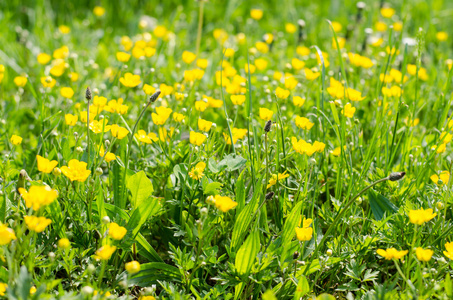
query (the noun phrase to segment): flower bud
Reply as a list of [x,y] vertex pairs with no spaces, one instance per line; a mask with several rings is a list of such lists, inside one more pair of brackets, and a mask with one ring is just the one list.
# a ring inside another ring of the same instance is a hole
[[333,252],[331,249],[328,249],[326,252],[326,253],[329,257],[332,256]]
[[48,256],[51,261],[54,261],[55,257],[55,253],[54,252],[50,252],[49,251]]
[[128,273],[131,274],[131,275],[139,272],[141,267],[139,262],[135,261],[132,261],[125,264],[125,268]]
[[52,172],[53,175],[57,177],[61,175],[61,170],[57,167],[55,167]]
[[81,154],[85,151],[81,148],[83,147],[80,147],[80,146],[76,148],[76,150],[77,154]]
[[270,192],[266,194],[265,199],[267,200],[271,200],[274,196],[274,192]]
[[87,296],[93,294],[94,290],[92,287],[88,286],[84,286],[81,291],[81,293]]
[[96,269],[94,265],[93,264],[89,264],[87,268],[87,271],[90,273],[94,273]]
[[103,172],[102,168],[98,167],[97,169],[96,167],[95,174],[95,175],[99,176],[103,174]]
[[441,202],[437,202],[436,205],[437,209],[441,210],[442,209],[444,208],[444,204]]
[[151,95],[149,101],[152,103],[154,103],[158,98],[161,93],[161,92],[162,91],[158,90],[153,94]]
[[299,251],[298,253],[297,251],[293,253],[293,259],[296,260],[299,256]]
[[58,247],[61,249],[68,249],[70,246],[71,245],[69,240],[67,238],[63,238],[58,241]]
[[268,132],[270,132],[272,124],[272,121],[270,120],[268,120],[265,125],[264,127],[264,131],[267,133]]
[[109,217],[108,216],[104,216],[102,219],[102,223],[105,224],[109,224],[111,222]]
[[110,141],[109,140],[105,140],[104,143],[104,144],[107,149],[110,145]]
[[88,102],[92,99],[92,93],[90,87],[87,87],[85,96]]
[[391,181],[397,181],[401,179],[405,176],[406,172],[395,172],[390,174],[389,179]]

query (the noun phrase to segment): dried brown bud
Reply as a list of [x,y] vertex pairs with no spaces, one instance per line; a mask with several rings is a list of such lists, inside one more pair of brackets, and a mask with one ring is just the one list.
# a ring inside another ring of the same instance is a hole
[[265,199],[268,200],[272,199],[274,195],[274,192],[270,192],[266,194]]
[[401,179],[405,176],[406,172],[394,172],[389,175],[389,180],[392,181],[397,181]]
[[267,121],[264,127],[264,131],[267,133],[268,132],[270,132],[272,124],[272,121],[270,120],[268,121]]
[[86,95],[85,96],[88,102],[89,101],[92,99],[92,93],[90,87],[87,87],[86,91]]
[[299,251],[298,253],[297,251],[293,253],[293,258],[294,260],[298,259],[299,255]]
[[162,91],[158,90],[153,94],[151,95],[149,101],[152,103],[156,101],[161,93],[161,92]]

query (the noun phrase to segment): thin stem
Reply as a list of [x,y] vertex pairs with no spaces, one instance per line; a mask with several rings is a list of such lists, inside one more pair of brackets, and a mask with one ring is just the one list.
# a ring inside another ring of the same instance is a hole
[[201,41],[202,31],[203,21],[204,5],[204,1],[202,0],[200,1],[199,2],[199,10],[198,27],[197,31],[196,50],[196,54],[198,57]]

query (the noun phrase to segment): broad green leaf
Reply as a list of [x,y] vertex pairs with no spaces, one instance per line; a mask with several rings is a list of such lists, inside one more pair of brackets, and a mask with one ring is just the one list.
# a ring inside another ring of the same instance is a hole
[[444,283],[445,292],[448,297],[449,298],[451,299],[453,295],[453,287],[449,273],[447,273]]
[[305,276],[303,274],[298,280],[298,282],[295,294],[294,295],[294,300],[298,300],[300,299],[310,291],[310,287],[308,282]]
[[137,208],[146,200],[152,195],[153,191],[153,186],[150,180],[146,175],[144,171],[140,171],[129,178],[127,183],[127,187],[131,192],[132,196],[131,203],[133,208]]
[[213,183],[209,183],[204,187],[203,188],[203,193],[207,195],[215,195],[219,194],[219,190],[222,186],[222,184],[218,182],[211,182]]
[[137,273],[132,276],[128,282],[128,283],[143,287],[151,285],[157,283],[157,281],[181,282],[181,276],[178,268],[165,263],[155,262],[150,263],[146,263],[141,265],[141,270]]
[[161,206],[157,198],[151,198],[146,201],[141,203],[136,209],[134,209],[132,214],[126,227],[128,231],[128,235],[130,234],[133,239],[135,239],[135,237],[139,231],[142,225],[146,222],[148,218],[155,214],[160,210]]
[[316,297],[316,300],[335,300],[335,297],[329,294],[324,293]]
[[262,300],[277,300],[277,299],[272,291],[273,290],[267,290],[262,296]]
[[245,165],[245,164],[247,160],[242,157],[239,155],[230,154],[230,155],[225,156],[225,158],[221,161],[219,162],[218,166],[222,168],[226,168],[226,170],[230,172],[238,169]]
[[283,228],[283,232],[281,237],[283,246],[280,259],[280,264],[283,265],[288,256],[290,247],[291,246],[291,242],[295,234],[295,229],[301,216],[301,208],[303,204],[303,201],[296,204],[289,215],[286,220]]
[[386,198],[372,189],[371,188],[368,192],[368,196],[370,205],[373,215],[375,219],[380,220],[383,218],[385,212],[388,215],[396,213],[399,209],[394,205]]
[[235,265],[237,272],[241,275],[248,276],[254,263],[260,248],[259,233],[257,230],[249,235],[245,242],[239,249],[235,259]]

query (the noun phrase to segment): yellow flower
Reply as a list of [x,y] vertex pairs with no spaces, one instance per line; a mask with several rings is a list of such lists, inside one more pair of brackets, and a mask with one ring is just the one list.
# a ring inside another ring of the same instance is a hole
[[235,52],[234,49],[230,48],[225,48],[224,51],[224,56],[228,58],[233,56]]
[[270,180],[269,178],[269,182],[267,186],[267,189],[271,187],[277,183],[277,181],[281,181],[281,180],[286,178],[290,176],[290,175],[286,173],[286,170],[284,173],[272,174],[272,176]]
[[225,213],[234,208],[238,205],[238,203],[234,201],[229,197],[225,196],[216,195],[214,198],[214,204],[216,207],[216,208]]
[[403,23],[401,22],[394,22],[393,25],[393,29],[397,32],[401,32],[403,28]]
[[341,23],[334,21],[331,22],[333,30],[337,33],[341,31],[342,29],[342,27]]
[[305,75],[307,80],[313,80],[317,79],[320,75],[320,72],[314,72],[310,69],[306,68],[304,69]]
[[50,72],[50,74],[56,77],[59,77],[63,75],[66,69],[66,64],[64,60],[62,59],[56,59],[52,62],[52,66],[49,72]]
[[310,53],[310,48],[303,46],[298,46],[296,50],[297,54],[299,54],[301,56],[308,56]]
[[298,107],[300,107],[305,103],[305,99],[300,97],[301,96],[293,96],[293,104]]
[[206,59],[197,59],[196,63],[197,67],[201,68],[202,69],[206,69],[208,66],[208,60]]
[[189,173],[190,178],[197,180],[201,179],[204,175],[204,173],[203,173],[206,167],[206,165],[204,162],[200,162],[194,167],[193,167]]
[[300,154],[305,154],[309,156],[311,156],[316,152],[320,153],[324,151],[325,147],[325,144],[320,142],[316,141],[312,144],[308,143],[302,139],[298,141],[296,137],[292,137],[291,142],[294,150]]
[[444,255],[448,258],[452,260],[453,260],[453,242],[447,242],[445,245],[445,247],[447,251],[443,251]]
[[116,246],[105,245],[103,246],[97,250],[94,256],[95,259],[105,260],[109,260],[112,255],[115,251],[116,250]]
[[193,53],[189,51],[184,51],[182,54],[182,59],[185,63],[190,64],[196,59],[196,55]]
[[70,239],[65,238],[61,238],[58,242],[58,247],[61,249],[68,249],[71,245],[70,241],[68,240]]
[[415,253],[416,251],[417,260],[427,262],[432,259],[431,258],[434,252],[432,250],[428,249],[424,249],[420,247],[417,247]]
[[108,163],[114,160],[116,160],[116,155],[110,152],[105,153],[105,150],[103,145],[102,144],[99,151],[99,155],[102,157],[104,157],[104,160]]
[[155,300],[157,299],[153,296],[140,296],[139,300]]
[[13,230],[12,229],[7,227],[8,226],[4,224],[0,224],[0,244],[1,246],[9,244],[11,241],[17,239]]
[[192,131],[190,131],[190,143],[194,145],[199,146],[203,144],[206,139],[206,136],[204,134]]
[[91,171],[86,169],[87,165],[87,163],[80,161],[77,160],[77,159],[73,159],[68,162],[68,166],[65,166],[61,167],[61,172],[68,178],[72,181],[77,181],[82,182],[86,181],[86,180],[91,173]]
[[[243,139],[247,133],[247,129],[233,128],[232,131],[233,138],[233,142],[236,143],[238,139]],[[230,136],[229,134],[223,133],[225,140],[228,145],[231,145],[231,141]]]
[[98,17],[100,17],[104,15],[105,13],[105,8],[104,8],[100,6],[95,6],[93,10],[93,13]]
[[207,121],[203,119],[198,119],[198,126],[199,130],[206,132],[208,132],[210,130],[213,123],[214,122]]
[[296,58],[293,58],[291,62],[292,67],[296,70],[300,70],[305,67],[305,62]]
[[287,32],[291,34],[295,33],[297,30],[297,26],[291,23],[286,23],[285,26],[286,33]]
[[268,65],[268,61],[262,58],[257,58],[259,59],[255,59],[254,64],[258,70],[262,70],[261,71],[266,69]]
[[309,227],[306,227],[302,228],[296,227],[296,230],[295,228],[297,239],[300,241],[310,241],[312,238],[313,232],[313,228]]
[[379,21],[375,23],[375,29],[380,32],[385,32],[387,30],[387,26],[384,22],[380,21]]
[[10,142],[14,145],[20,145],[22,142],[22,137],[16,135],[12,135],[10,139]]
[[173,109],[162,106],[158,107],[156,107],[156,113],[152,113],[152,119],[155,125],[163,125],[167,120],[171,114]]
[[116,124],[115,124],[111,126],[110,129],[111,132],[113,137],[115,137],[121,140],[129,134],[129,130],[123,127],[119,126]]
[[429,209],[423,210],[425,209],[421,209],[417,210],[410,210],[409,213],[409,218],[411,223],[419,225],[423,225],[424,223],[429,221],[434,218],[437,214],[433,213],[433,209]]
[[117,52],[116,55],[116,57],[119,62],[124,62],[122,63],[128,62],[131,56],[132,55],[125,52]]
[[447,184],[448,184],[450,176],[450,175],[449,171],[442,171],[439,175],[439,176],[436,174],[432,175],[430,178],[433,182],[439,186],[441,186]]
[[1,283],[0,281],[0,296],[5,296],[5,293],[8,286],[6,283]]
[[37,59],[38,63],[42,64],[43,65],[47,64],[51,59],[51,56],[48,54],[44,53],[40,53],[39,55],[38,53]]
[[392,8],[388,7],[384,7],[380,9],[380,11],[381,15],[385,18],[390,18],[395,14],[395,10]]
[[251,9],[250,14],[251,17],[256,20],[260,20],[263,16],[263,11],[260,9]]
[[155,27],[153,31],[154,35],[159,38],[162,38],[166,36],[168,31],[167,31],[166,27],[162,25],[159,25]]
[[244,95],[231,95],[230,98],[233,104],[236,105],[241,105],[245,102],[246,98],[246,96]]
[[354,108],[350,103],[347,103],[344,107],[344,108],[341,112],[343,115],[349,118],[351,118],[353,117],[356,110],[355,106]]
[[69,54],[69,48],[67,46],[63,46],[61,47],[56,49],[53,53],[53,57],[56,59],[62,59],[66,58]]
[[400,259],[405,256],[408,252],[408,250],[400,251],[399,251],[394,248],[390,248],[385,250],[383,249],[379,249],[377,250],[377,254],[381,256],[387,260],[398,259]]
[[310,120],[309,119],[304,117],[296,116],[295,121],[296,126],[300,128],[305,130],[309,130],[313,127],[314,123],[310,122]]
[[436,33],[436,37],[438,41],[446,41],[448,38],[448,33],[441,31]]
[[341,154],[341,147],[338,147],[336,148],[330,152],[331,154],[337,157]]
[[73,97],[74,93],[73,89],[70,87],[62,87],[60,90],[60,95],[65,98],[70,99]]
[[38,210],[42,207],[51,204],[58,196],[58,192],[52,189],[48,186],[37,186],[33,185],[35,186],[31,186],[28,192],[23,188],[18,189],[19,193],[25,201],[26,207],[28,208],[32,207],[34,210]]
[[266,121],[271,120],[271,119],[273,115],[273,111],[270,110],[266,108],[260,108],[259,111],[259,115],[261,119]]
[[255,73],[256,69],[256,68],[257,67],[252,64],[247,64],[247,62],[244,66],[244,69],[247,74],[250,70],[250,74],[251,74]]
[[89,127],[91,131],[97,134],[103,132],[105,132],[104,133],[109,131],[111,126],[106,124],[108,123],[108,120],[103,119],[99,121],[98,120],[94,120],[90,122]]
[[330,96],[336,99],[341,99],[343,98],[345,94],[345,90],[343,86],[341,84],[332,86],[332,83],[331,86],[327,88],[327,92],[328,92]]
[[29,291],[30,293],[30,295],[34,295],[35,294],[37,290],[35,286],[32,286]]
[[78,120],[78,116],[75,116],[71,114],[65,114],[65,121],[66,125],[71,126],[75,126]]
[[24,219],[28,229],[36,232],[39,233],[45,230],[45,229],[48,225],[52,223],[52,221],[51,220],[44,217],[29,216],[25,216]]
[[349,100],[354,101],[361,101],[367,97],[362,97],[361,92],[360,92],[356,90],[351,88],[347,88],[346,90],[346,94]]
[[14,82],[16,86],[20,87],[24,87],[26,84],[28,80],[27,77],[23,76],[18,76],[14,78]]
[[173,120],[179,123],[183,121],[185,117],[183,114],[178,113],[174,112],[173,115]]
[[140,263],[136,261],[132,261],[125,264],[125,268],[128,273],[132,275],[133,274],[138,273],[140,271],[141,267]]
[[65,25],[60,25],[58,28],[60,32],[60,33],[65,34],[69,34],[71,30],[70,27],[69,27]]
[[123,74],[125,75],[118,80],[125,86],[128,87],[133,87],[131,88],[138,86],[141,82],[140,75],[135,75],[129,72],[125,74]]
[[337,50],[337,43],[338,41],[338,45],[340,49],[343,49],[346,43],[346,39],[342,37],[338,37],[336,42],[335,38],[332,38],[332,45],[333,49]]
[[285,99],[289,97],[290,93],[290,91],[282,88],[281,87],[277,87],[275,91],[276,96],[280,99]]
[[128,110],[128,106],[123,104],[124,99],[120,98],[117,100],[113,99],[108,102],[108,106],[107,104],[104,108],[104,110],[113,113],[117,113],[122,115],[126,114]]
[[255,43],[255,46],[258,51],[264,54],[268,53],[269,51],[269,47],[267,43],[260,41],[259,41]]
[[140,141],[144,143],[151,144],[153,141],[156,142],[160,139],[157,138],[157,134],[153,133],[145,134],[147,133],[143,130],[139,130],[134,136]]
[[118,225],[117,223],[113,222],[109,224],[109,229],[108,234],[112,239],[117,240],[121,240],[126,235],[127,231],[128,230],[124,227]]
[[75,72],[70,72],[68,76],[72,82],[74,82],[78,80],[79,76],[79,74]]
[[54,168],[58,165],[58,162],[55,160],[50,161],[47,159],[39,155],[36,156],[37,159],[38,169],[40,172],[47,173],[47,174],[51,173]]
[[204,101],[195,101],[195,108],[196,110],[201,112],[205,111],[208,106],[208,103]]
[[43,76],[45,77],[41,77],[41,82],[44,87],[47,88],[47,87],[50,88],[54,87],[56,83],[56,80],[54,79],[50,76]]

